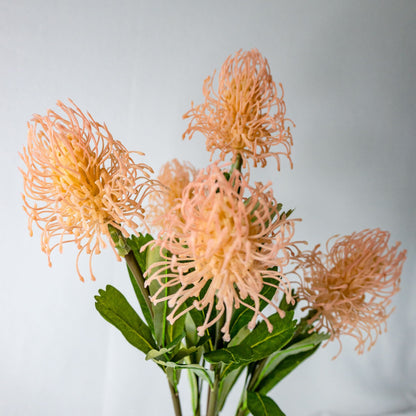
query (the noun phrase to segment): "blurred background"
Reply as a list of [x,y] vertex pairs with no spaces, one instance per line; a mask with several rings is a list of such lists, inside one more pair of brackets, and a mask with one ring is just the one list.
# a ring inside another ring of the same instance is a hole
[[[123,264],[116,262],[111,249],[94,259],[95,282],[80,283],[75,270],[75,249],[67,244],[62,255],[55,253],[51,270],[40,248],[38,231],[32,239],[27,233],[27,218],[21,207],[22,178],[17,169],[22,166],[18,153],[26,143],[27,123],[33,113],[43,114],[59,100],[73,99],[81,108],[107,124],[112,134],[131,150],[141,150],[155,170],[174,157],[205,167],[209,160],[203,138],[197,135],[190,141],[180,140],[187,125],[182,116],[190,107],[191,101],[202,102],[202,81],[236,50],[256,48],[268,59],[275,82],[283,84],[288,115],[294,122],[293,171],[284,160],[280,173],[273,162],[254,172],[255,180],[273,181],[275,196],[304,220],[297,226],[297,238],[313,244],[325,242],[330,236],[377,227],[391,231],[391,242],[400,241],[409,254],[402,273],[402,289],[393,302],[396,308],[388,323],[389,331],[381,336],[373,349],[362,356],[355,355],[353,342],[344,338],[342,354],[333,362],[337,344],[322,349],[279,384],[271,395],[288,416],[416,415],[416,218],[416,162],[416,1],[252,1],[232,1],[54,0],[0,0],[0,142],[1,229],[0,250],[2,268],[0,284],[0,415],[61,415],[146,416],[173,415],[167,384],[161,371],[149,362],[95,311],[93,296],[108,283],[115,285],[136,305]],[[186,374],[181,381],[186,415],[191,414]],[[232,416],[238,399],[236,391],[223,414]]]

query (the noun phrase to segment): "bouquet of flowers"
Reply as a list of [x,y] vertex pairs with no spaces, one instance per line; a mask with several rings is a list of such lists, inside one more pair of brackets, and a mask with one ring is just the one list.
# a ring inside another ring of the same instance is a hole
[[95,296],[97,311],[120,331],[127,341],[156,364],[167,377],[176,416],[182,415],[178,384],[184,372],[189,377],[193,415],[219,416],[229,393],[240,376],[245,379],[241,400],[236,407],[236,416],[284,415],[283,411],[267,394],[272,388],[323,344],[337,340],[341,351],[340,336],[345,335],[356,337],[358,354],[373,347],[391,312],[391,298],[399,289],[400,274],[407,252],[399,250],[400,243],[389,246],[389,233],[376,228],[331,238],[323,249],[320,244],[309,250],[302,250],[304,242],[294,239],[295,226],[298,221],[274,194],[270,183],[251,182],[251,171],[274,159],[279,171],[281,159],[286,158],[291,165],[292,121],[287,118],[282,86],[273,81],[267,60],[256,50],[239,51],[225,61],[219,73],[208,77],[203,84],[204,103],[192,107],[183,117],[190,121],[183,138],[199,133],[206,137],[206,148],[211,154],[211,165],[198,171],[191,163],[174,160],[164,165],[156,178],[150,165],[137,161],[144,153],[129,151],[111,135],[106,125],[96,122],[89,113],[84,113],[71,101],[67,104],[58,101],[59,113],[49,110],[46,116],[35,115],[29,124],[28,143],[21,154],[24,164],[24,208],[29,218],[30,234],[34,223],[41,229],[41,247],[49,259],[54,248],[61,251],[65,243],[75,243],[79,251],[76,261],[77,276],[85,280],[78,261],[82,253],[89,255],[91,279],[95,280],[90,260],[107,245],[111,246],[117,259],[123,259],[141,310],[130,305],[121,292],[109,284]]

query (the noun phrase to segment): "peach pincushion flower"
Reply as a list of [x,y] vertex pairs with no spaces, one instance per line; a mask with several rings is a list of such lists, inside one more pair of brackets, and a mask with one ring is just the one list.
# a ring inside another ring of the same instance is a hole
[[51,251],[58,246],[62,252],[62,244],[74,241],[79,249],[76,263],[79,276],[83,280],[78,267],[79,256],[85,250],[90,256],[90,267],[91,277],[95,280],[91,270],[91,255],[100,253],[101,249],[106,246],[103,236],[109,237],[108,224],[118,228],[125,236],[129,235],[127,228],[135,230],[144,218],[142,204],[144,198],[152,189],[152,182],[149,178],[150,167],[142,163],[134,163],[132,153],[143,154],[138,152],[129,152],[119,141],[114,140],[107,127],[94,121],[90,114],[85,115],[72,102],[74,109],[60,102],[56,103],[66,115],[62,116],[49,109],[46,116],[35,115],[29,124],[28,143],[21,156],[27,168],[26,172],[22,171],[24,179],[24,208],[29,216],[29,229],[32,236],[32,222],[36,223],[42,231],[41,240],[41,248],[48,256],[49,265]]
[[147,218],[153,225],[158,226],[163,219],[164,215],[172,209],[178,202],[181,198],[183,189],[196,177],[198,170],[189,162],[179,162],[176,158],[171,161],[163,165],[157,178],[158,180],[164,188],[161,192],[152,193],[149,198],[149,206]]
[[[224,334],[224,339],[229,340],[229,326],[233,309],[242,305],[253,310],[254,314],[249,326],[253,328],[259,315],[265,319],[271,331],[271,325],[259,310],[260,299],[271,303],[260,293],[264,285],[276,287],[286,295],[287,301],[291,301],[290,283],[282,272],[282,268],[288,263],[291,252],[290,245],[294,230],[294,222],[280,216],[272,191],[265,186],[258,183],[252,188],[238,170],[234,170],[228,181],[217,164],[213,164],[198,174],[197,178],[183,190],[182,199],[165,217],[164,227],[155,243],[160,248],[161,254],[165,261],[153,264],[147,275],[146,285],[157,279],[162,288],[154,295],[152,301],[156,303],[169,298],[169,306],[174,308],[168,318],[172,322],[192,308],[202,309],[208,306],[208,310],[204,324],[198,328],[200,335],[225,314],[225,323],[221,330]],[[177,286],[175,292],[164,298],[159,296],[166,287]],[[183,304],[189,300],[192,301],[185,310],[178,312]],[[249,298],[254,301],[254,307],[243,301]],[[217,314],[212,317],[214,303],[216,303]],[[285,313],[274,305],[282,317]],[[271,270],[272,266],[278,266],[279,271]],[[164,255],[165,249],[170,252],[171,256]],[[202,288],[208,288],[204,295]]]
[[302,253],[297,260],[304,274],[304,279],[299,292],[300,299],[307,300],[309,307],[316,312],[309,322],[313,322],[317,330],[326,329],[331,335],[330,341],[344,334],[354,337],[358,342],[356,349],[359,354],[363,354],[367,341],[369,349],[373,346],[383,326],[386,331],[386,320],[392,311],[387,311],[393,295],[399,291],[400,276],[403,264],[406,257],[406,250],[398,252],[400,242],[391,248],[388,247],[390,233],[377,229],[371,230],[367,229],[344,237],[337,238],[329,250],[330,239],[327,244],[327,255],[321,252],[318,245],[313,250]]
[[[204,103],[192,108],[183,117],[192,119],[183,137],[188,135],[190,139],[196,131],[206,136],[206,148],[213,154],[216,150],[220,151],[220,160],[224,160],[227,154],[232,153],[234,160],[240,153],[245,167],[247,159],[252,159],[255,167],[259,163],[265,167],[267,157],[272,157],[276,159],[278,169],[280,169],[280,155],[287,156],[292,167],[290,155],[293,142],[290,130],[284,123],[288,121],[285,117],[286,108],[283,98],[283,87],[279,85],[282,93],[279,97],[277,88],[272,78],[267,60],[255,49],[245,52],[239,51],[233,56],[228,57],[220,70],[218,82],[218,91],[214,90],[213,83],[215,74],[204,81],[203,92],[205,99]],[[276,150],[271,147],[278,146]]]

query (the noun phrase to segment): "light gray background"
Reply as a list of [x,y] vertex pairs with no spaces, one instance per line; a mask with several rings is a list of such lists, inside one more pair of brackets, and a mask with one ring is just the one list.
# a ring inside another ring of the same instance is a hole
[[[327,346],[293,373],[270,394],[288,415],[370,415],[393,414],[416,407],[415,262],[415,81],[416,1],[158,1],[0,0],[0,20],[1,223],[0,358],[0,415],[146,415],[173,415],[166,383],[160,371],[148,362],[96,313],[92,296],[109,282],[122,290],[135,302],[123,265],[116,262],[110,250],[95,259],[94,268],[99,281],[80,283],[75,272],[74,248],[67,246],[63,255],[54,254],[52,270],[39,246],[39,232],[30,240],[21,203],[22,180],[17,171],[19,151],[26,142],[26,122],[34,112],[42,114],[59,99],[71,98],[99,121],[105,121],[115,137],[121,139],[130,150],[143,150],[154,169],[173,157],[190,160],[200,168],[209,162],[201,137],[182,143],[181,136],[187,125],[181,118],[193,99],[200,103],[202,82],[230,54],[241,48],[257,48],[268,58],[275,81],[284,84],[288,116],[295,120],[293,156],[294,170],[284,163],[280,174],[273,163],[255,173],[257,179],[273,181],[277,197],[288,206],[296,207],[296,214],[304,220],[297,228],[297,236],[315,245],[336,233],[345,234],[368,227],[381,227],[391,231],[392,241],[401,240],[409,255],[403,271],[402,290],[395,300],[396,310],[389,322],[389,330],[369,353],[357,357],[350,342],[344,339],[344,351],[336,361],[330,361],[337,350],[336,345]],[[224,415],[231,415],[238,397],[234,394]],[[183,380],[183,402],[189,401],[186,376]]]

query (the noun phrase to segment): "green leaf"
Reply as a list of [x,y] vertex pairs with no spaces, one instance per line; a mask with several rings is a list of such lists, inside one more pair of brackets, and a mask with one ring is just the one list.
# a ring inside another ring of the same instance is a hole
[[198,380],[194,372],[190,371],[188,371],[189,382],[190,384],[191,394],[192,410],[194,415],[196,414],[198,407],[199,392],[198,389]]
[[238,332],[231,340],[228,344],[228,347],[230,347],[238,345],[249,335],[251,331],[249,330],[247,326],[243,326]]
[[[207,306],[204,310],[199,310],[194,307],[189,310],[189,314],[195,326],[195,330],[204,324],[206,317],[206,312],[208,308]],[[204,337],[208,336],[210,344],[211,349],[213,348],[213,344],[215,337],[215,326],[206,329]],[[204,296],[209,286],[208,282],[201,290],[199,296],[195,299],[201,300]],[[195,298],[191,298],[184,302],[184,307],[188,308],[188,307],[192,306],[193,301],[194,303]],[[214,309],[211,315],[211,319],[213,319],[215,315],[215,304],[213,308]],[[191,324],[190,326],[188,322],[188,327],[190,330]],[[201,345],[199,340],[197,345]]]
[[177,363],[181,362],[184,358],[192,354],[198,350],[198,348],[194,346],[195,347],[186,348],[182,348],[172,357],[171,361]]
[[284,318],[280,318],[278,313],[271,315],[268,319],[273,327],[272,332],[269,332],[265,321],[260,322],[246,338],[242,342],[240,345],[245,345],[251,348],[255,360],[259,360],[266,357],[285,346],[290,340],[294,334],[296,322],[293,319],[294,311],[288,311]]
[[253,360],[253,355],[252,350],[249,346],[243,345],[237,345],[237,346],[215,350],[205,354],[204,357],[209,363],[213,364],[217,364],[221,362],[225,364],[232,364],[241,365],[249,363]]
[[295,328],[295,321],[293,321],[293,311],[289,311],[283,319],[276,313],[268,318],[273,327],[273,331],[269,333],[266,323],[263,321],[258,324],[249,335],[248,334],[239,345],[224,348],[206,353],[204,357],[209,363],[216,364],[220,362],[224,363],[221,376],[224,377],[229,373],[237,368],[262,359],[285,346],[293,336]]
[[[233,312],[233,314],[230,325],[230,335],[231,339],[237,334],[240,329],[248,324],[252,318],[254,313],[252,310],[246,307],[241,306]],[[264,285],[260,294],[270,300],[272,299],[276,292],[276,288],[266,285]],[[261,298],[259,310],[261,311],[267,306],[268,302],[262,299]],[[250,298],[245,300],[248,305],[254,306],[254,301]],[[265,281],[269,281],[276,285],[276,281],[273,279],[267,279],[266,277]],[[277,267],[273,268],[273,269],[277,270]]]
[[148,360],[154,360],[158,358],[166,355],[166,356],[176,347],[174,346],[170,347],[172,348],[162,348],[158,350],[157,349],[153,349],[149,351],[146,355],[145,359]]
[[167,368],[183,369],[191,371],[201,378],[205,379],[209,384],[211,388],[213,387],[214,375],[214,371],[206,369],[200,365],[196,364],[178,364],[171,361],[166,362],[159,360],[152,360],[162,366],[169,367]]
[[277,405],[271,398],[261,394],[254,392],[247,391],[247,405],[249,409],[253,416],[286,416]]
[[290,356],[285,359],[268,375],[260,382],[256,388],[256,391],[260,393],[265,394],[269,391],[279,382],[285,377],[293,370],[302,362],[310,356],[319,348],[319,344],[313,348],[308,351],[302,352],[298,354]]
[[108,224],[108,230],[114,244],[114,246],[120,256],[124,257],[125,256],[129,253],[130,249],[121,231],[110,224]]
[[131,235],[127,242],[129,246],[133,252],[136,259],[142,271],[145,272],[147,268],[147,264],[146,260],[148,247],[143,251],[141,253],[142,246],[143,246],[153,240],[153,237],[149,234],[144,235],[140,233],[139,236]]
[[[171,343],[178,338],[181,339],[185,336],[185,323],[186,315],[183,315],[172,324],[168,322],[167,317],[171,310],[168,306],[168,300],[159,301],[153,308],[154,314],[154,329],[156,340],[160,346],[165,346]],[[155,246],[146,248],[146,264],[147,270],[153,263],[164,263],[165,261],[164,257],[160,254],[160,247]],[[177,291],[179,286],[179,285],[172,287],[166,287],[158,294],[158,298],[164,298]],[[149,290],[151,296],[155,295],[158,291],[160,287],[158,281],[154,280],[150,283]],[[162,281],[168,279],[167,275],[171,272],[167,269],[162,273],[167,277],[161,277]],[[162,266],[153,268],[152,269],[149,277],[159,269],[166,266],[160,265]],[[182,307],[178,309],[177,314],[178,314],[187,306],[182,304]]]
[[[185,323],[186,315],[183,315],[178,319],[172,324],[171,325],[168,321],[166,327],[166,343],[169,344],[173,342],[176,342],[176,340],[181,340],[184,338],[185,334]],[[180,312],[182,308],[178,309],[178,313]],[[170,311],[169,307],[167,311]]]
[[119,329],[122,333],[128,342],[143,352],[147,353],[156,347],[152,334],[149,328],[142,320],[136,312],[130,305],[124,296],[113,286],[107,285],[105,290],[99,289],[99,296],[95,296],[96,301],[95,306],[102,317]]
[[260,380],[269,374],[285,359],[290,356],[298,354],[302,352],[308,351],[312,349],[323,341],[329,338],[331,336],[328,334],[322,334],[314,333],[303,340],[290,345],[286,348],[278,351],[271,355],[268,360],[260,376]]
[[[164,346],[170,342],[166,338],[167,329],[168,321],[167,323],[168,308],[167,301],[162,301],[153,306],[154,316],[154,324],[155,336],[159,346]],[[160,247],[156,246],[146,250],[146,265],[148,269],[153,263],[162,262],[164,261],[163,257],[160,254]],[[150,284],[149,289],[150,295],[153,296],[157,292],[160,287],[159,283],[154,279]],[[159,295],[160,298],[164,297],[168,295],[168,290],[166,287]],[[149,277],[153,274],[159,269],[153,268],[151,273]],[[169,273],[165,270],[165,274]]]
[[[142,252],[140,252],[142,246],[149,242],[153,240],[152,236],[148,234],[145,235],[139,234],[139,236],[132,235],[127,241],[127,243],[132,251],[140,268],[143,273],[146,271],[146,254],[147,248]],[[153,334],[154,334],[154,327],[153,323],[152,314],[144,298],[144,296],[136,280],[131,272],[129,268],[128,269],[129,277],[140,305],[143,315]]]
[[135,278],[128,267],[127,267],[130,279],[131,282],[133,287],[141,309],[144,317],[147,323],[153,334],[154,334],[154,329],[152,316],[149,308],[146,302],[138,284]]
[[166,374],[169,381],[175,388],[175,390],[177,390],[177,386],[179,382],[180,374],[180,370],[176,369],[178,368],[170,367],[166,367]]
[[244,366],[242,366],[232,371],[220,381],[220,385],[218,395],[218,409],[221,411],[223,408],[228,395],[235,384],[244,368]]
[[185,319],[185,328],[186,344],[188,347],[193,346],[197,344],[199,339],[197,332],[195,323],[190,314],[188,313],[187,312]]
[[295,310],[297,305],[296,296],[296,294],[294,290],[292,288],[291,294],[293,299],[295,299],[295,301],[292,305],[292,303],[287,303],[286,298],[284,295],[279,305],[279,309],[280,309],[284,311],[288,311]]

